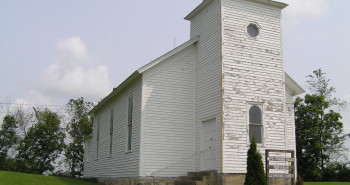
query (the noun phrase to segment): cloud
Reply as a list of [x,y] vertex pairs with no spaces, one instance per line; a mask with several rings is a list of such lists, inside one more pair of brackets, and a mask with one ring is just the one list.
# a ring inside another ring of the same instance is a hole
[[57,42],[57,47],[58,55],[55,62],[49,65],[46,70],[41,76],[40,81],[40,91],[53,98],[54,97],[66,98],[67,102],[71,98],[83,97],[93,101],[96,101],[107,95],[112,88],[112,84],[108,77],[109,71],[106,65],[87,67],[87,61],[90,60],[87,50],[87,48],[82,40],[78,37],[72,37]]
[[82,40],[78,37],[72,37],[67,39],[58,41],[57,43],[58,57],[58,62],[65,66],[66,67],[70,67],[70,65],[73,65],[82,61],[86,60],[88,56],[87,53],[87,49],[85,45]]
[[66,68],[58,64],[52,64],[48,69],[42,77],[42,82],[44,90],[48,93],[59,96],[70,97],[70,98],[83,96],[88,98],[95,99],[101,98],[107,94],[111,89],[112,86],[108,78],[108,74],[109,72],[107,66],[99,66],[95,68],[88,69],[81,66],[76,66],[72,68]]
[[25,107],[32,107],[32,105],[51,105],[52,103],[52,102],[50,98],[35,90],[30,90],[27,96],[23,98],[19,98],[15,100],[15,104],[18,105],[23,105]]
[[18,98],[13,101],[9,98],[4,105],[0,106],[0,125],[1,125],[6,114],[16,114],[19,110],[23,111],[27,113],[32,113],[33,111],[32,107],[47,107],[47,105],[51,105],[52,103],[51,99],[48,97],[35,90],[30,90],[28,94],[24,97],[20,98]]
[[297,26],[302,20],[317,19],[321,18],[325,16],[329,13],[330,5],[330,0],[279,0],[282,2],[289,4],[289,6],[283,11],[283,15],[285,18],[287,24],[291,26]]
[[[0,105],[0,119],[2,119],[7,112],[13,112],[19,107],[29,110],[33,107],[37,107],[60,108],[67,103],[70,99],[74,99],[82,97],[87,101],[97,102],[112,91],[112,84],[109,78],[109,71],[106,65],[97,65],[95,60],[92,59],[89,54],[85,43],[78,37],[72,37],[63,40],[59,40],[56,44],[57,48],[57,54],[52,63],[47,66],[45,70],[38,74],[38,80],[32,84],[31,88],[26,95],[18,98],[13,103],[10,99],[8,105]],[[0,126],[3,121],[0,120]]]
[[[350,133],[350,106],[349,104],[346,108],[346,109],[340,111],[340,113],[342,116],[342,120],[344,124],[344,133]],[[347,95],[340,99],[345,100],[347,100],[345,101],[350,102],[350,94],[348,95]]]

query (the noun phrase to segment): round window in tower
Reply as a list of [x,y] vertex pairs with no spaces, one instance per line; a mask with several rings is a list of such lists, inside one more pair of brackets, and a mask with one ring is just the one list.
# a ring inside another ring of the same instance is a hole
[[255,38],[259,35],[259,29],[257,25],[256,24],[252,24],[252,23],[248,25],[247,28],[247,32],[250,37]]

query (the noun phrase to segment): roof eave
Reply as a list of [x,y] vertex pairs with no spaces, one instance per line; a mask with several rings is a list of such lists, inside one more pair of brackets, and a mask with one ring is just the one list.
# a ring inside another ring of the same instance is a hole
[[213,0],[205,0],[200,4],[192,11],[183,19],[187,20],[190,20],[196,15],[203,9],[207,7],[212,1]]
[[271,0],[251,0],[249,1],[254,1],[264,4],[269,5],[283,9],[289,5],[285,3],[284,3]]
[[285,83],[287,87],[289,87],[292,91],[292,95],[294,96],[302,94],[305,92],[306,92],[298,83],[293,80],[295,79],[292,79],[286,72],[285,75]]
[[181,51],[185,49],[195,43],[199,40],[200,36],[199,35],[195,37],[194,37],[186,42],[177,47],[161,56],[158,58],[145,65],[137,70],[140,73],[142,73],[156,65],[161,62],[172,56]]
[[[183,19],[187,20],[191,20],[194,17],[201,11],[209,5],[213,0],[205,0],[200,4]],[[253,1],[268,5],[276,7],[283,9],[289,5],[287,4],[270,0],[251,0],[249,1]]]
[[136,71],[132,74],[125,80],[116,88],[114,88],[112,92],[96,105],[89,113],[89,114],[93,114],[94,113],[100,108],[104,105],[112,98],[121,91],[130,83],[135,80],[135,79],[141,75],[138,71]]

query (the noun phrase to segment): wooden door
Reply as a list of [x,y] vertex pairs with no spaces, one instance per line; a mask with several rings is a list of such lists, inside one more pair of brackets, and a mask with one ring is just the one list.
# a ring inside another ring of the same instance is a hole
[[205,171],[208,170],[216,170],[216,119],[212,119],[207,121],[202,122],[201,139],[202,153],[201,157],[202,165],[201,170]]

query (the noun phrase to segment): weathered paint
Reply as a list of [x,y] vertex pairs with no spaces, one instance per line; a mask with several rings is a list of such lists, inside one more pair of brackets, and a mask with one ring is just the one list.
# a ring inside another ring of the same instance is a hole
[[[246,153],[249,147],[249,142],[247,108],[248,104],[260,104],[263,108],[263,144],[257,145],[263,156],[265,149],[293,149],[294,143],[292,134],[287,134],[286,131],[291,131],[286,122],[284,75],[282,57],[281,29],[280,25],[281,9],[277,7],[245,0],[222,0],[222,25],[223,85],[223,103],[224,141],[224,165],[225,173],[246,173]],[[250,38],[246,32],[246,27],[251,23],[256,24],[260,27],[260,32],[258,38]]]
[[[139,69],[113,94],[109,95],[107,100],[94,109],[95,120],[93,138],[87,142],[87,148],[89,162],[86,162],[84,175],[88,177],[145,177],[149,176],[164,177],[174,177],[182,175],[189,171],[201,171],[201,130],[202,122],[216,118],[216,172],[227,174],[240,174],[246,172],[246,153],[249,147],[247,114],[249,105],[258,104],[262,106],[263,114],[263,144],[257,145],[263,156],[266,149],[295,150],[295,142],[293,104],[293,96],[303,91],[283,70],[281,34],[280,21],[283,4],[262,0],[205,0],[202,4],[186,17],[191,23],[191,40],[178,47]],[[127,97],[134,92],[135,106],[133,129],[133,149],[131,153],[126,152]],[[115,111],[114,142],[113,155],[109,157],[109,113],[113,106]],[[258,24],[261,33],[256,39],[248,38],[246,31],[246,26],[250,23]],[[100,158],[96,159],[96,119],[100,118],[101,130],[100,149]],[[286,88],[285,77],[291,86]]]

